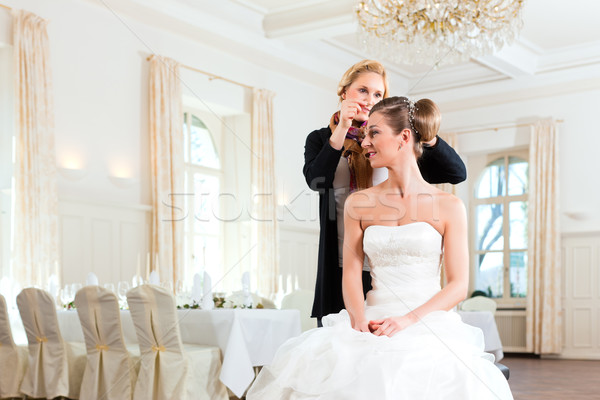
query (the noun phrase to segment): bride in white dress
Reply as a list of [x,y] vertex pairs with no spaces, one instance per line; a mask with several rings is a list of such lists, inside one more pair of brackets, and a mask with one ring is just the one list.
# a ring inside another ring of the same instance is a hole
[[[351,195],[345,203],[343,290],[346,310],[323,318],[325,327],[311,330],[286,342],[278,351],[271,365],[264,367],[247,394],[247,400],[316,399],[338,400],[345,399],[437,399],[450,400],[513,399],[507,381],[493,362],[494,356],[484,352],[482,330],[464,324],[453,309],[467,295],[469,270],[466,213],[461,200],[426,183],[420,174],[417,164],[422,142],[430,141],[439,132],[440,112],[431,100],[423,99],[414,104],[404,97],[391,97],[380,102],[371,109],[367,134],[362,144],[368,153],[372,168],[388,167],[390,178],[381,184]],[[364,254],[371,262],[372,288],[364,302],[361,279]],[[441,251],[443,250],[446,284],[440,288]]]

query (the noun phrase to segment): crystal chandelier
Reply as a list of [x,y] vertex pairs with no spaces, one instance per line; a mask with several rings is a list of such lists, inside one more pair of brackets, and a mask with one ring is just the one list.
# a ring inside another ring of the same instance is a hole
[[524,0],[361,0],[355,8],[359,24],[359,40],[366,51],[380,57],[408,64],[440,65],[467,61],[471,58],[490,54],[501,49],[505,43],[511,43],[522,25],[521,12]]

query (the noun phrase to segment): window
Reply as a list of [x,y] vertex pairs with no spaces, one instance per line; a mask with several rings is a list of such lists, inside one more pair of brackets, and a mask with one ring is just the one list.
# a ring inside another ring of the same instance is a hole
[[497,300],[499,306],[512,307],[520,307],[525,305],[524,299],[527,295],[528,207],[528,164],[526,152],[513,152],[486,157],[480,172],[473,191],[473,198],[471,202],[472,241],[473,290],[481,290]]
[[[185,262],[185,269],[183,279],[188,282],[192,281],[194,274],[205,271],[214,276],[219,276],[222,261],[221,242],[220,238],[223,230],[220,217],[219,195],[223,178],[220,150],[220,121],[215,117],[194,111],[185,111],[184,116],[184,150],[185,172],[185,208],[188,212],[188,216],[185,221],[185,242],[184,246]],[[211,122],[211,129],[206,125]]]

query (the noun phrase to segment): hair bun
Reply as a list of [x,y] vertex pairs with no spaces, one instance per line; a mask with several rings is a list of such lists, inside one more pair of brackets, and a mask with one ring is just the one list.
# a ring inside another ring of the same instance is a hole
[[434,139],[437,134],[438,134],[441,121],[441,114],[437,105],[432,100],[424,98],[417,101],[414,106],[413,117],[414,118],[413,123],[414,128],[417,132],[421,142],[428,142]]

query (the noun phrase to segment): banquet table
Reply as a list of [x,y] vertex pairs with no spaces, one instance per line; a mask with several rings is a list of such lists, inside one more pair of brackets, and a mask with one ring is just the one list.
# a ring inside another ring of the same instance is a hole
[[[187,309],[177,311],[181,336],[184,343],[218,346],[221,350],[223,357],[220,379],[236,396],[241,397],[254,378],[254,366],[261,366],[270,364],[278,347],[288,339],[301,334],[300,314],[299,310],[255,309],[219,309],[209,310]],[[84,338],[76,311],[58,311],[58,318],[62,336],[66,341],[83,342]],[[127,344],[138,343],[132,319],[128,310],[122,310],[121,315],[124,337]]]
[[493,354],[495,357],[495,361],[498,362],[504,357],[502,346],[497,326],[492,312],[488,311],[458,311],[459,316],[460,315],[463,322],[469,325],[477,327],[482,330],[484,338],[484,350],[489,353]]

